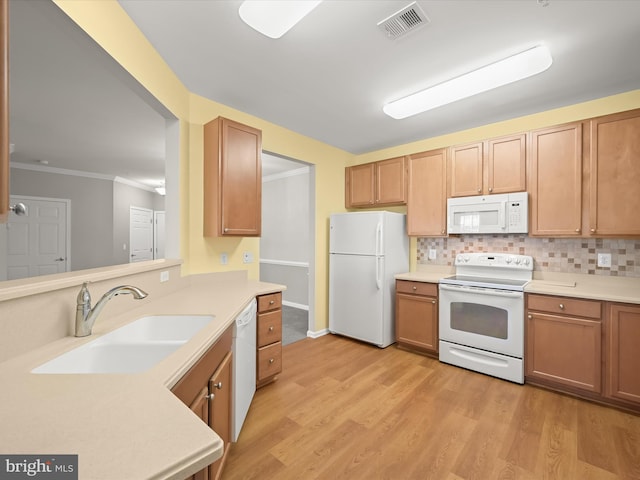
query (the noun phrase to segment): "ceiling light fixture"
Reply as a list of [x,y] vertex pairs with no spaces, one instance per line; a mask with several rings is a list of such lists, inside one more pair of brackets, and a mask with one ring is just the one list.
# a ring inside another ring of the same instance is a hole
[[491,64],[453,79],[384,105],[383,112],[395,119],[401,119],[451,103],[543,72],[551,66],[552,58],[548,49],[544,46],[537,46],[530,49]]
[[294,26],[304,17],[320,4],[322,0],[246,0],[239,6],[239,15],[244,22],[251,27],[266,36],[276,39],[281,37]]

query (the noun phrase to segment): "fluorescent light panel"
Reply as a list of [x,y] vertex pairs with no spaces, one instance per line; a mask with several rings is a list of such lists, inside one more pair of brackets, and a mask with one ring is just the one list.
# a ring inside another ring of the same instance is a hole
[[447,81],[385,105],[382,110],[388,115],[396,119],[401,119],[445,105],[543,72],[551,66],[552,58],[546,46],[538,46],[533,48]]
[[323,1],[320,0],[246,0],[239,6],[239,15],[244,22],[251,27],[266,36],[276,39],[281,37]]

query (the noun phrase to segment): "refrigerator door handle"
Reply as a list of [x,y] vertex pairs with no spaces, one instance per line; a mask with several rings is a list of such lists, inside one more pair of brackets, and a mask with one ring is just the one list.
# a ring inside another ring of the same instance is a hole
[[375,255],[379,257],[382,253],[382,224],[380,221],[377,225],[376,230],[376,236]]
[[382,284],[380,276],[380,262],[382,259],[380,256],[376,257],[376,285],[378,290],[382,290]]

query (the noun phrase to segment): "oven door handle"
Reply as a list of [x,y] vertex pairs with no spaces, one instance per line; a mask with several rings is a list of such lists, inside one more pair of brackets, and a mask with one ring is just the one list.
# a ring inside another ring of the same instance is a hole
[[495,296],[499,297],[516,298],[520,298],[523,296],[523,292],[513,291],[509,291],[499,290],[487,288],[471,288],[463,286],[455,286],[443,284],[440,284],[439,287],[442,290],[461,293],[474,293],[480,295]]

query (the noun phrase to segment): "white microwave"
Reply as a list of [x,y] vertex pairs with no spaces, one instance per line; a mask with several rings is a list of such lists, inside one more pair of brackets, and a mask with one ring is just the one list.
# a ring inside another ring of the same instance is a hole
[[451,198],[447,199],[447,211],[448,233],[453,234],[478,233],[528,233],[528,192],[515,193]]

